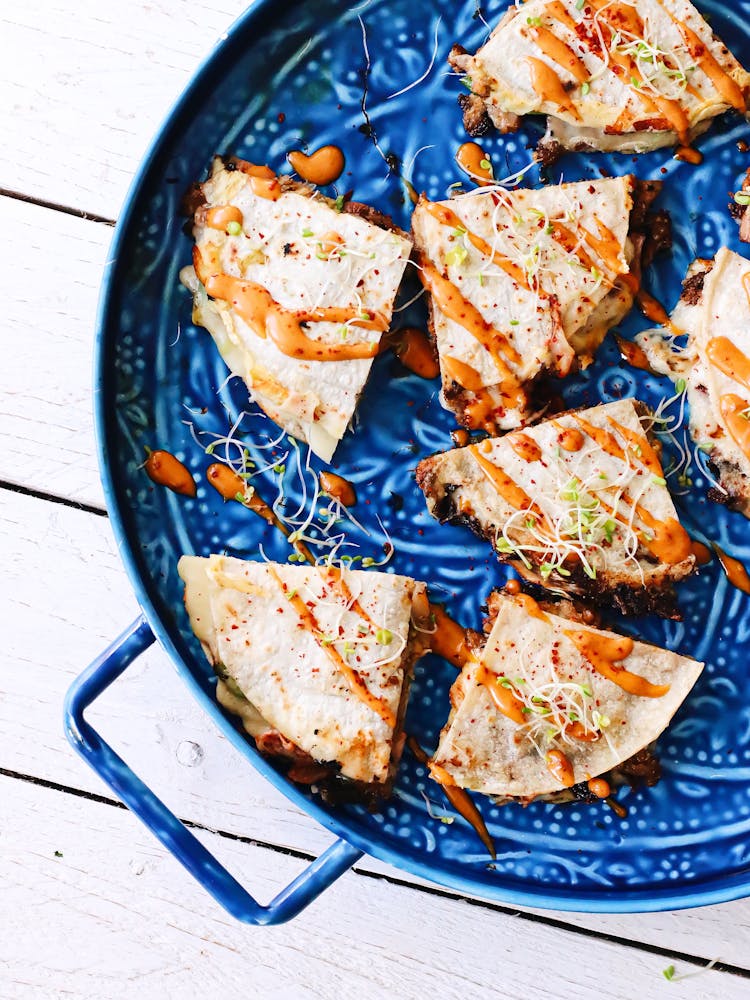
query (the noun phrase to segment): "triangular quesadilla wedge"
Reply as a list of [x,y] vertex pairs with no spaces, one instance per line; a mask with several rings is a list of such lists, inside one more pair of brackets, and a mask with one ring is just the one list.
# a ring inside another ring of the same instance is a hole
[[560,149],[642,152],[669,145],[688,146],[717,116],[730,109],[746,115],[750,77],[689,1],[677,0],[530,0],[510,7],[484,45],[473,55],[455,45],[449,60],[472,92],[461,99],[466,127],[475,136],[494,124],[501,131],[515,131],[524,115],[546,114],[547,132],[538,149],[543,160],[550,162]]
[[217,698],[227,710],[239,716],[261,753],[291,765],[287,775],[294,780],[371,799],[388,795],[405,740],[402,728],[414,663],[426,650],[429,638],[429,607],[424,584],[403,576],[318,566],[289,566],[213,555],[207,558],[183,556],[177,568],[185,584],[185,602],[191,625],[218,677]]
[[384,332],[389,329],[394,302],[411,249],[410,240],[383,215],[358,203],[333,202],[310,187],[243,161],[215,159],[210,178],[193,192],[193,267],[184,269],[181,278],[194,295],[193,321],[207,328],[232,373],[243,378],[253,399],[288,433],[309,443],[314,452],[328,462],[352,418]]
[[465,426],[494,432],[518,427],[531,411],[530,391],[535,379],[544,371],[563,377],[574,367],[589,364],[607,331],[628,313],[640,284],[641,260],[646,240],[647,210],[660,189],[659,183],[645,184],[625,177],[509,191],[499,187],[481,188],[446,201],[431,202],[422,195],[412,217],[413,238],[419,255],[420,277],[428,293],[431,329],[439,354],[444,402]]
[[[643,332],[637,339],[654,370],[670,376],[686,392],[690,410],[689,427],[693,440],[706,457],[718,484],[709,493],[710,497],[750,517],[750,260],[722,247],[713,260],[697,260],[690,266],[680,301],[672,314],[667,340],[658,330]],[[672,339],[678,332],[688,335],[684,348],[674,348]]]
[[431,775],[438,780],[494,797],[501,802],[516,800],[525,803],[540,797],[607,798],[619,768],[659,738],[701,674],[703,664],[685,656],[562,617],[540,607],[527,594],[494,596],[496,618],[483,650],[467,663],[450,691],[452,709],[431,763]]
[[680,617],[675,609],[673,584],[689,575],[696,565],[689,537],[681,525],[665,481],[657,449],[646,430],[650,420],[646,406],[628,398],[580,411],[568,412],[511,434],[431,456],[418,464],[416,477],[431,514],[442,522],[466,525],[491,543],[500,561],[511,563],[523,577],[556,592],[569,593],[603,605],[615,605],[625,614],[657,613],[666,617]]

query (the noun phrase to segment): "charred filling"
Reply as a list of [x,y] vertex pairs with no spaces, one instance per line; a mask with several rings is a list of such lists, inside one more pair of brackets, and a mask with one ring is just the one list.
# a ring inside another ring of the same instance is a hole
[[[538,593],[548,596],[550,590],[560,591],[596,606],[609,607],[613,603],[624,616],[637,616],[653,613],[665,618],[679,621],[682,617],[676,605],[676,593],[666,577],[659,586],[636,588],[628,584],[618,583],[613,586],[607,582],[606,577],[591,579],[577,561],[566,566],[571,576],[545,582],[535,569],[529,570],[515,555],[498,552],[493,545],[493,550],[499,561],[512,566],[526,582],[539,588]],[[493,543],[499,525],[483,526],[471,512],[458,509],[454,495],[461,485],[457,483],[440,483],[429,457],[418,465],[415,477],[418,486],[432,503],[430,511],[439,522],[467,528],[480,538]],[[639,560],[656,566],[659,562],[648,551],[639,553]],[[661,445],[651,430],[644,432],[652,445],[657,451]],[[647,416],[651,412],[645,404],[638,403],[636,407],[639,417]],[[731,504],[732,498],[723,497],[724,504]],[[565,413],[576,412],[568,409]]]

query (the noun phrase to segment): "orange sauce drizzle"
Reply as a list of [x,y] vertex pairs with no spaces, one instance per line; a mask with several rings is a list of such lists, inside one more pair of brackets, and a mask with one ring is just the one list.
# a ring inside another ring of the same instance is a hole
[[357,501],[356,491],[352,483],[337,474],[327,471],[320,472],[319,478],[321,490],[330,497],[338,500],[346,507],[350,507],[355,505]]
[[676,149],[674,156],[675,159],[695,165],[700,165],[703,161],[703,154],[699,151],[689,146],[681,146]]
[[332,183],[342,174],[345,164],[345,156],[339,147],[334,145],[327,145],[320,148],[309,155],[300,150],[294,150],[287,154],[287,159],[295,172],[305,181],[318,186],[324,186]]
[[746,388],[750,391],[750,360],[728,337],[720,336],[709,339],[706,352],[708,360],[723,373]]
[[508,436],[507,440],[514,452],[526,462],[535,462],[540,460],[542,456],[542,451],[538,444],[528,435],[521,432],[517,432]]
[[659,458],[645,434],[636,432],[629,428],[608,417],[608,421],[617,432],[631,445],[636,458],[655,476],[663,478],[663,469]]
[[[428,213],[440,223],[455,229],[464,230],[466,237],[478,251],[487,257],[510,276],[517,283],[528,290],[530,289],[526,273],[521,267],[497,251],[479,235],[469,231],[458,215],[446,205],[424,199],[422,203]],[[517,363],[521,360],[514,350],[509,358]]]
[[470,443],[470,436],[469,431],[463,428],[460,428],[451,432],[451,438],[456,447],[464,447]]
[[746,110],[746,102],[741,89],[734,79],[721,67],[705,44],[692,29],[683,22],[675,21],[684,37],[692,58],[696,60],[701,69],[710,79],[726,103],[733,107],[743,115]]
[[[225,500],[236,500],[241,497],[239,502],[262,518],[268,524],[278,529],[286,538],[291,533],[267,503],[261,498],[255,488],[250,496],[245,496],[245,489],[246,485],[243,479],[228,466],[222,463],[212,463],[207,470],[207,480]],[[315,558],[303,542],[298,541],[294,543],[294,549],[311,564],[315,565]]]
[[497,675],[487,668],[484,664],[480,664],[477,671],[476,679],[478,684],[486,687],[494,704],[501,713],[518,725],[526,725],[526,714],[522,711],[524,706],[514,693],[511,687],[504,686],[502,682],[505,678]]
[[345,243],[345,239],[337,232],[333,231],[329,231],[321,236],[319,241],[318,259],[328,260],[337,248]]
[[720,396],[720,412],[731,437],[746,457],[750,459],[750,419],[743,414],[750,410],[750,402],[735,394],[730,393]]
[[551,222],[552,230],[552,238],[564,248],[569,253],[575,256],[584,267],[591,270],[596,266],[591,258],[580,245],[580,241],[577,235],[571,230],[558,221]]
[[571,763],[564,753],[558,749],[552,749],[547,752],[545,760],[548,770],[563,787],[570,787],[575,784],[574,771]]
[[528,56],[526,60],[530,67],[532,87],[543,102],[551,103],[561,110],[566,112],[576,120],[580,122],[580,116],[557,74],[542,60]]
[[590,75],[586,67],[569,46],[544,26],[537,26],[531,32],[533,38],[540,50],[554,62],[566,70],[580,83],[588,82]]
[[562,449],[569,452],[577,452],[583,447],[584,441],[584,437],[582,433],[575,428],[566,428],[557,421],[553,421],[553,424],[558,431],[557,441]]
[[678,336],[682,335],[683,331],[674,325],[666,311],[659,301],[643,289],[640,289],[636,296],[636,300],[644,316],[650,320],[666,327],[673,335]]
[[243,216],[241,211],[237,206],[230,205],[212,207],[207,213],[205,223],[210,228],[225,231],[228,225],[233,222],[242,225],[243,221]]
[[269,571],[276,581],[294,609],[303,625],[313,636],[319,648],[323,650],[333,664],[345,678],[352,692],[391,727],[395,727],[396,717],[390,706],[382,699],[372,694],[360,675],[340,654],[332,643],[323,643],[321,630],[314,614],[300,594],[288,590],[286,583],[282,582],[275,569],[269,564]]
[[520,584],[518,592],[513,593],[514,588],[508,589],[509,584],[518,581],[509,581],[505,588],[511,596],[513,603],[522,608],[529,617],[537,619],[545,623],[549,623],[549,617],[542,609],[534,598],[527,594],[520,591]]
[[625,669],[621,664],[633,651],[634,643],[630,637],[609,636],[584,630],[565,630],[563,634],[572,641],[582,656],[602,675],[630,694],[642,697],[658,698],[666,694],[670,689],[670,685],[655,685],[644,678]]
[[[464,411],[468,427],[486,429],[492,432],[495,428],[494,414],[500,405],[491,392],[483,383],[483,378],[477,370],[459,359],[444,354],[442,361],[444,374],[459,385],[475,395],[475,401],[465,404]],[[494,387],[498,391],[503,404],[510,408],[524,410],[527,404],[527,395],[523,388],[512,378],[508,378]]]
[[697,566],[707,565],[712,559],[711,549],[703,543],[694,539],[691,542],[691,552],[695,558]]
[[662,562],[669,565],[675,565],[689,558],[691,554],[691,538],[677,519],[670,517],[663,521],[656,519],[640,504],[636,504],[635,508],[638,515],[648,529],[652,532],[654,537],[645,542],[650,551]]
[[603,799],[608,798],[611,793],[611,789],[609,783],[603,778],[592,778],[587,781],[587,787],[592,794],[598,798]]
[[455,159],[460,168],[476,181],[478,185],[482,186],[494,183],[492,167],[481,166],[483,162],[490,163],[489,158],[482,148],[476,142],[465,142],[458,149]]
[[713,547],[719,560],[723,570],[728,580],[731,584],[745,593],[750,594],[750,577],[744,565],[738,560],[730,556],[722,549],[714,543]]
[[529,510],[541,517],[541,513],[531,499],[520,486],[513,481],[503,470],[487,459],[480,452],[477,445],[471,445],[469,449],[482,470],[502,498],[513,507],[518,510]]
[[553,0],[553,2],[547,4],[545,8],[545,14],[566,27],[573,32],[577,32],[578,22],[571,16],[561,0]]
[[312,312],[290,312],[278,304],[264,287],[256,283],[222,273],[209,276],[204,285],[209,295],[229,302],[260,338],[269,337],[281,352],[293,358],[321,361],[339,361],[374,357],[378,352],[378,343],[364,342],[348,344],[344,342],[331,344],[316,341],[308,337],[301,327],[301,322],[325,321],[339,323],[352,322],[371,329],[385,329],[387,325],[382,319],[363,319],[356,310],[336,307],[322,308]]
[[622,360],[635,368],[646,371],[652,371],[648,358],[642,348],[635,342],[626,340],[618,335],[614,335]]
[[155,484],[164,486],[176,493],[190,497],[195,497],[197,490],[194,478],[185,465],[169,452],[164,450],[154,450],[149,453],[144,468],[148,476]]
[[459,669],[463,668],[473,656],[473,652],[468,640],[467,630],[448,615],[446,611],[439,605],[430,605],[431,614],[434,618],[435,631],[430,634],[429,638],[431,651],[442,657]]
[[572,414],[573,417],[591,439],[595,441],[600,448],[610,455],[624,461],[626,457],[625,452],[613,434],[603,428],[598,427],[592,424],[578,414]]
[[440,372],[439,364],[436,358],[435,349],[428,335],[421,329],[414,327],[407,327],[393,332],[386,337],[386,344],[392,348],[394,354],[405,367],[420,377],[428,380],[436,377]]
[[432,777],[442,787],[446,797],[459,814],[473,827],[492,858],[496,858],[496,850],[492,838],[480,813],[466,791],[456,786],[450,774],[443,768],[431,761],[425,752],[413,737],[409,736],[406,743],[414,756],[421,764],[428,766]]
[[624,4],[613,3],[608,0],[587,0],[588,5],[594,8],[599,14],[598,21],[607,25],[611,33],[610,44],[608,50],[610,63],[625,70],[627,83],[632,91],[637,94],[646,110],[658,109],[678,136],[682,145],[688,145],[689,121],[687,114],[678,102],[656,94],[644,92],[643,87],[644,82],[636,61],[630,56],[610,47],[615,34],[624,27],[637,38],[644,38],[644,24],[634,8]]
[[507,393],[520,389],[517,379],[500,354],[515,353],[506,338],[489,324],[474,305],[470,303],[450,281],[441,275],[431,263],[423,262],[420,278],[425,287],[430,291],[438,307],[445,316],[462,326],[489,352],[502,378]]

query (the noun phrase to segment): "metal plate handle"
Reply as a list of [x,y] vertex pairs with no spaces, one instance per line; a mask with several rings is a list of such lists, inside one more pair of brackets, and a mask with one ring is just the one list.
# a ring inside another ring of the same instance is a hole
[[112,749],[84,717],[85,710],[119,677],[134,660],[154,642],[154,635],[144,617],[139,617],[79,676],[70,688],[65,698],[64,719],[66,736],[73,747],[221,906],[237,919],[253,925],[279,924],[294,917],[355,863],[363,853],[339,838],[287,886],[266,906],[259,904],[214,857]]

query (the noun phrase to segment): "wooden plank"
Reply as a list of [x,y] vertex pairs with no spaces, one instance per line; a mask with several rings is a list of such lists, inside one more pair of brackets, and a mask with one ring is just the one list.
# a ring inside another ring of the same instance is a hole
[[[105,518],[0,490],[0,558],[5,569],[7,599],[0,605],[0,628],[6,639],[6,653],[0,669],[0,729],[5,735],[0,752],[0,767],[89,791],[105,791],[96,776],[77,760],[64,742],[60,722],[60,704],[70,680],[138,613]],[[329,844],[331,837],[249,767],[241,756],[214,730],[192,699],[159,649],[147,653],[102,700],[93,718],[101,724],[102,732],[178,814],[207,826],[316,854]],[[750,903],[743,901],[719,907],[637,917],[560,915],[566,923],[634,940],[743,967],[750,967],[745,942],[750,931]],[[392,871],[370,860],[364,866],[377,871]],[[46,609],[44,624],[40,627],[39,608]]]
[[0,432],[4,444],[0,458],[0,480],[98,505],[104,505],[96,464],[91,407],[91,358],[99,280],[112,233],[109,227],[15,200],[0,197],[0,222],[5,250],[23,247],[0,271],[0,297],[5,307],[3,327],[3,378],[0,383]]
[[30,0],[22,4],[5,4],[0,15],[0,36],[3,40],[3,57],[0,61],[0,134],[0,187],[113,219],[118,212],[131,178],[151,138],[200,61],[247,3],[243,0],[124,0],[106,5],[89,0],[74,5],[64,0]]
[[[156,845],[128,812],[15,780],[0,777],[0,797],[6,817],[0,847],[0,873],[6,919],[3,934],[3,980],[17,1000],[29,997],[106,997],[111,1000],[139,995],[148,998],[220,996],[238,988],[277,998],[329,998],[344,990],[375,1000],[407,997],[438,995],[443,999],[521,997],[549,1000],[574,996],[582,1000],[616,1000],[625,996],[652,996],[667,986],[661,974],[669,960],[606,941],[581,941],[570,933],[383,882],[346,875],[289,926],[251,930],[230,919],[194,884],[179,875],[176,862]],[[264,901],[300,870],[299,860],[204,833],[202,841]],[[676,961],[680,995],[685,1000],[739,1000],[747,995],[747,981],[715,970],[707,972]]]

